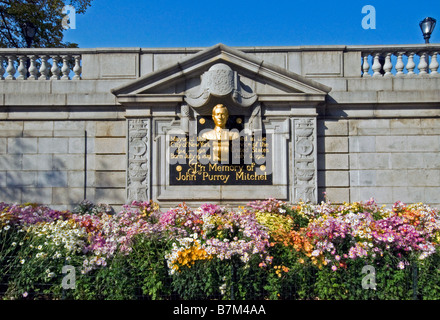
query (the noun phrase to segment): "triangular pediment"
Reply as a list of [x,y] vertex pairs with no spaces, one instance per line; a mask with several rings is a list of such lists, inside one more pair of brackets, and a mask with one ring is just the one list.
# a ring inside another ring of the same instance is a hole
[[121,104],[128,103],[154,103],[178,101],[186,100],[189,105],[197,106],[209,100],[210,96],[219,96],[223,94],[228,95],[227,88],[231,89],[230,95],[235,102],[244,106],[258,100],[262,101],[273,100],[289,102],[302,101],[319,102],[324,101],[327,94],[332,88],[266,62],[253,55],[231,48],[222,44],[218,44],[200,52],[167,67],[162,68],[112,90]]

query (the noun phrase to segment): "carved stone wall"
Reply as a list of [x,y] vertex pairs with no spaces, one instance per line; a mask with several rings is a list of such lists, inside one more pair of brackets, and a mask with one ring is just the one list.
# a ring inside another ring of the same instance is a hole
[[134,200],[143,201],[149,200],[150,188],[150,173],[149,169],[150,159],[150,138],[150,119],[128,119],[128,131],[127,180],[127,202],[130,202]]
[[293,200],[300,201],[298,200],[317,202],[317,168],[316,133],[316,118],[301,118],[299,119],[292,119],[293,123],[292,128],[293,140],[293,165],[294,163],[293,187],[294,193]]

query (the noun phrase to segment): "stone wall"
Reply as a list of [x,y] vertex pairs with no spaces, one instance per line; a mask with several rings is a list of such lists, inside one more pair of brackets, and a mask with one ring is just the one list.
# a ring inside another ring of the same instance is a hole
[[0,121],[0,200],[7,202],[37,202],[51,205],[56,208],[63,208],[73,206],[85,198],[95,202],[100,202],[112,204],[122,204],[125,200],[125,155],[126,149],[125,134],[126,130],[125,121],[91,121],[79,120],[73,121],[59,120],[29,121]]
[[373,197],[380,203],[389,205],[398,200],[409,203],[418,202],[424,202],[438,206],[440,202],[440,118],[399,118],[376,119],[356,119],[333,121],[320,121],[318,142],[320,150],[319,173],[319,185],[321,193],[325,191],[329,199],[336,202],[349,201],[360,201]]
[[[377,51],[394,52],[405,48],[361,48],[342,46],[316,46],[318,47],[240,48],[246,55],[258,58],[273,65],[275,71],[286,70],[331,88],[323,103],[314,110],[301,101],[280,113],[277,104],[264,114],[282,119],[290,117],[317,117],[317,137],[318,201],[324,200],[323,192],[334,203],[366,200],[373,196],[379,203],[389,205],[398,200],[405,202],[423,202],[440,207],[440,77],[435,72],[435,47],[431,48],[431,73],[400,76],[394,75],[382,76]],[[150,99],[131,106],[130,96],[122,106],[111,90],[151,74],[201,52],[204,48],[148,49],[111,49],[82,50],[82,80],[57,81],[0,80],[0,202],[40,202],[60,209],[71,208],[85,198],[97,203],[107,203],[118,207],[127,201],[128,131],[128,119],[144,118],[163,119],[178,127],[180,108],[174,106],[176,100],[170,99],[162,108],[151,109]],[[365,60],[370,61],[375,77],[369,76]],[[179,93],[179,85],[168,89],[171,93]],[[267,91],[266,102],[272,92]],[[384,73],[389,72],[382,63]],[[6,57],[9,49],[1,54]],[[408,46],[412,51],[417,46]]]

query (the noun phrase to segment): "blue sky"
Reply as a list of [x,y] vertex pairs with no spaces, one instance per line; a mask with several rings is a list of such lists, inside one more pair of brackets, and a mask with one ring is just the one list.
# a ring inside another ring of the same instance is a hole
[[[230,46],[289,46],[312,45],[360,45],[383,44],[423,44],[424,40],[418,23],[428,16],[436,18],[438,23],[431,37],[430,43],[440,43],[440,0],[418,1],[384,1],[356,0],[335,2],[321,0],[261,1],[231,0],[217,1],[163,1],[95,0],[85,14],[76,15],[76,29],[65,30],[65,40],[78,43],[81,48],[112,47],[143,47],[147,48],[166,47],[206,47],[221,43]],[[373,5],[376,11],[376,29],[362,29],[362,19],[367,15],[362,13],[362,8],[366,5]]]

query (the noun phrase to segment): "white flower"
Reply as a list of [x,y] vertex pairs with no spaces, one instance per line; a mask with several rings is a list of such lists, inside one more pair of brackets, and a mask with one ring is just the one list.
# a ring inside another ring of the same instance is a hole
[[25,262],[25,259],[21,259],[20,262],[22,264],[26,263]]
[[9,230],[10,228],[10,226],[8,225],[4,227],[4,230]]

